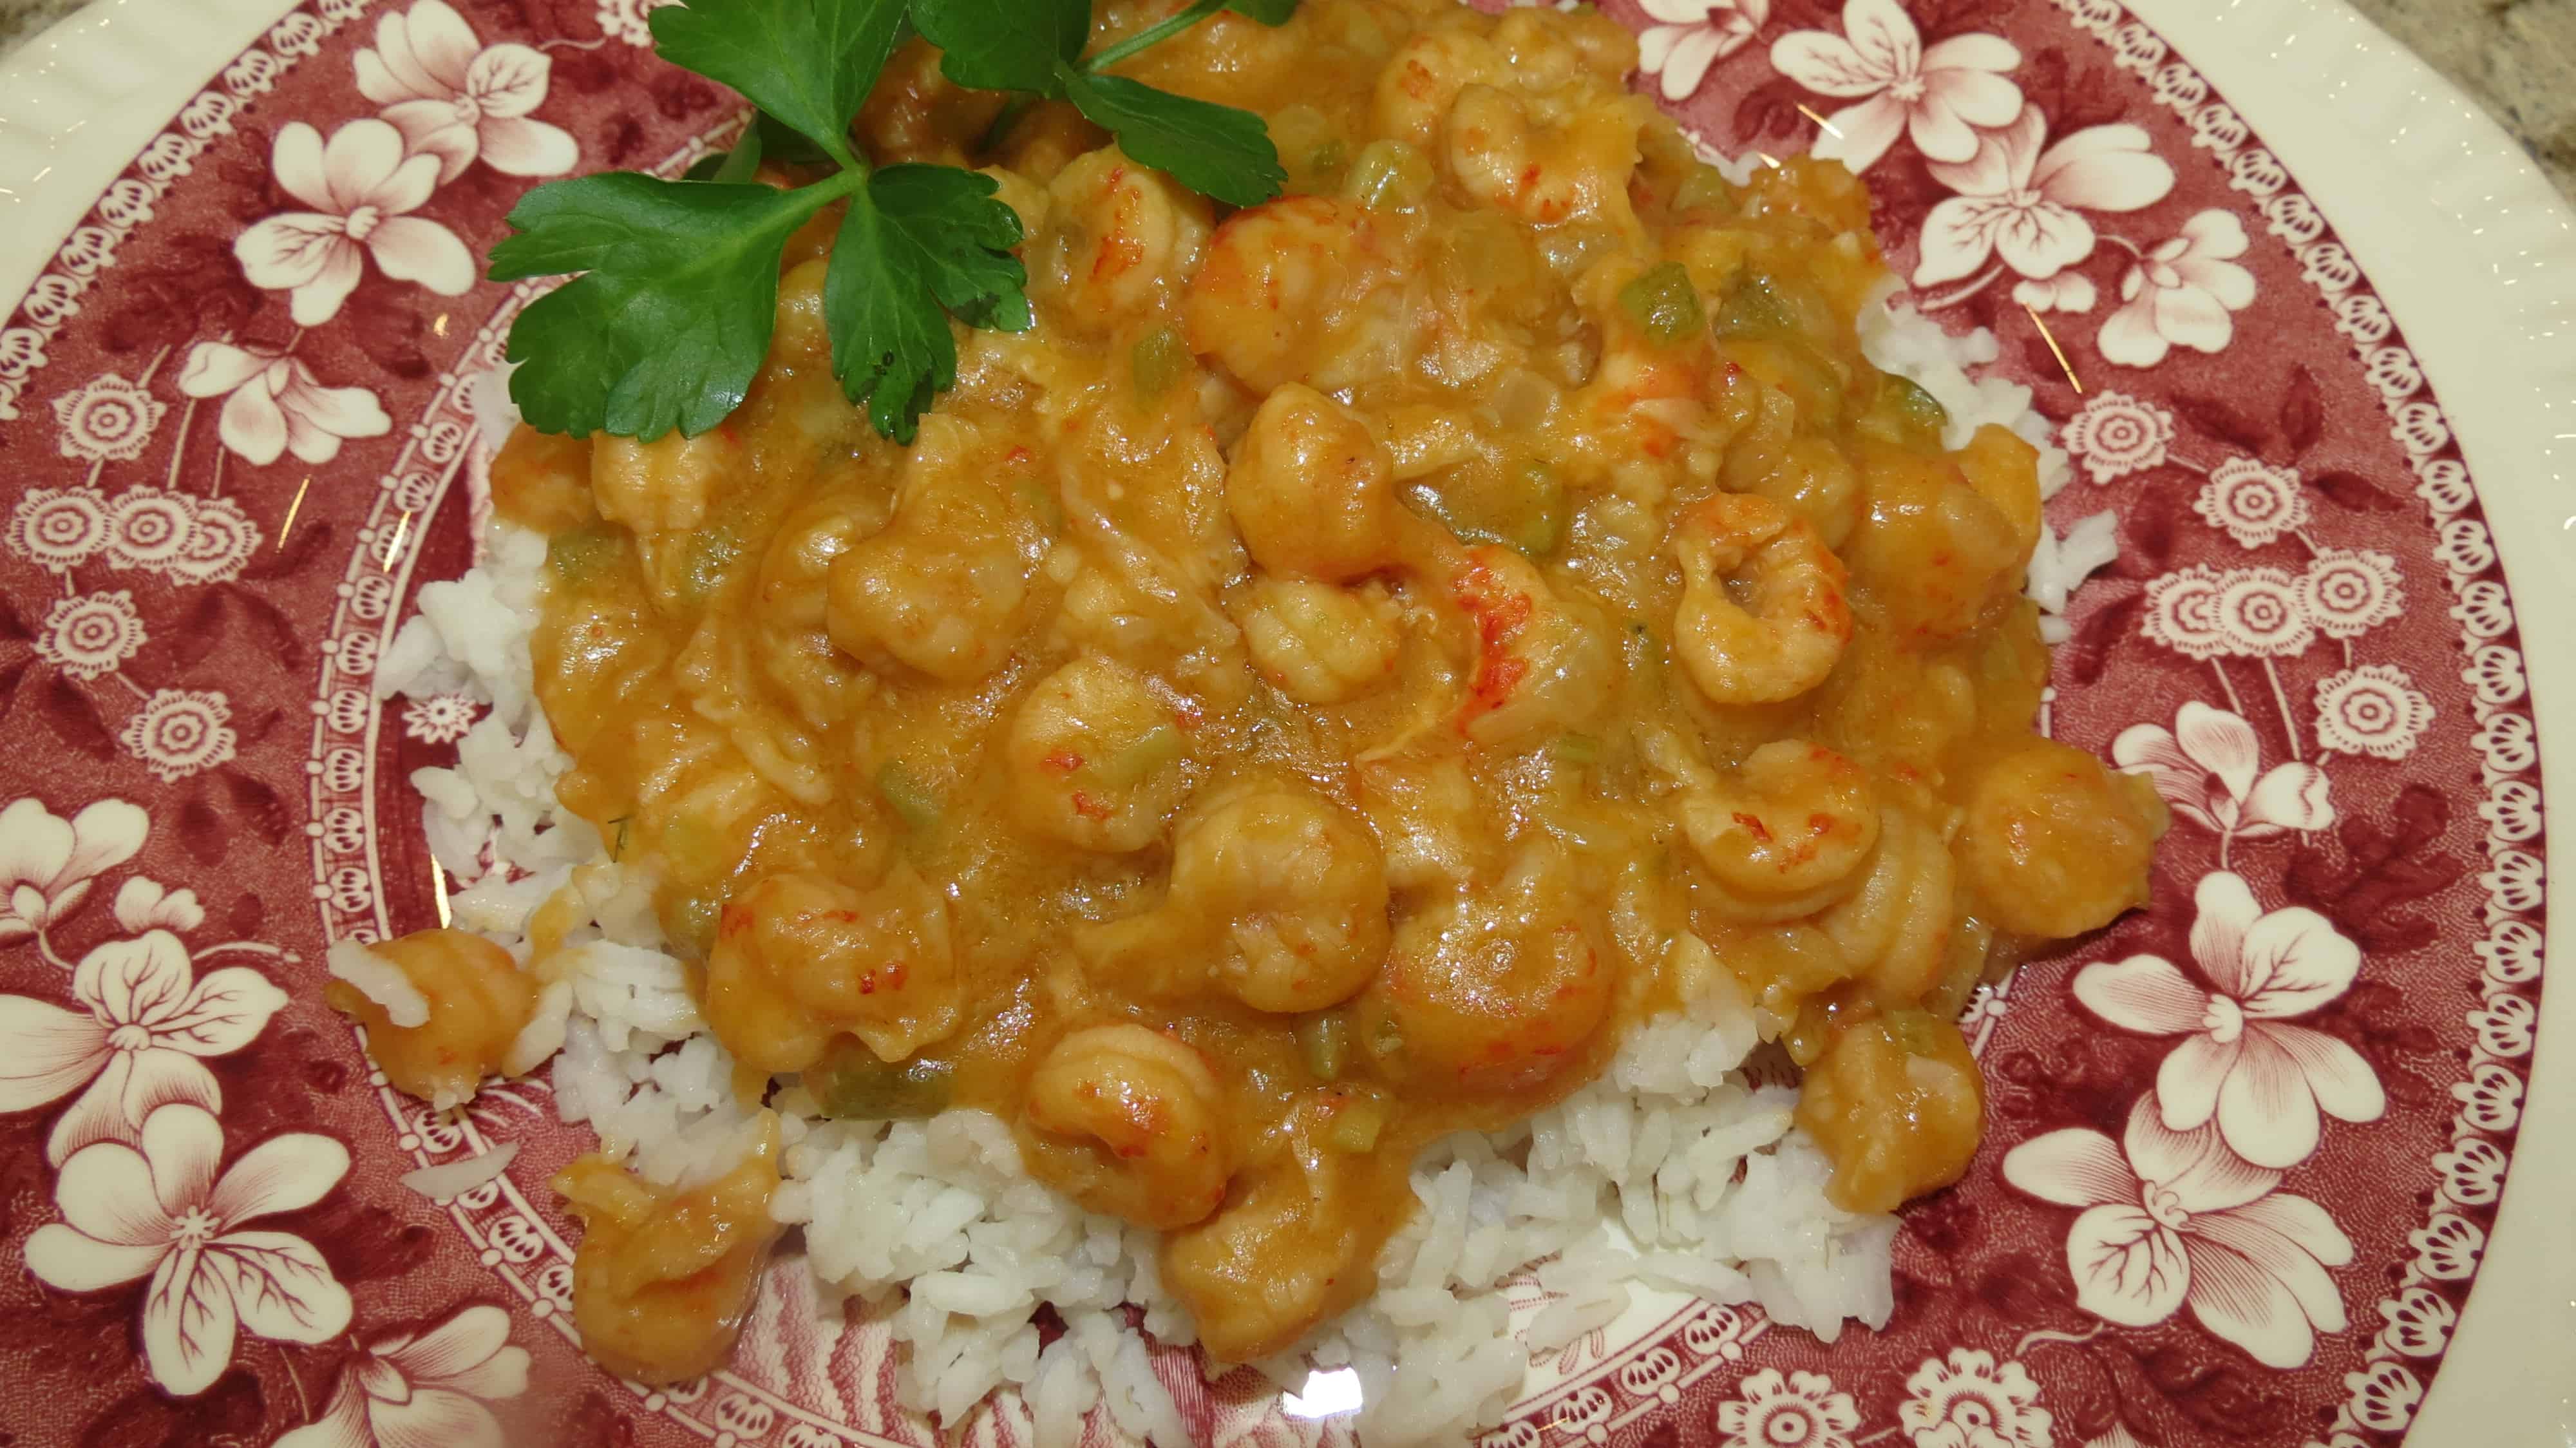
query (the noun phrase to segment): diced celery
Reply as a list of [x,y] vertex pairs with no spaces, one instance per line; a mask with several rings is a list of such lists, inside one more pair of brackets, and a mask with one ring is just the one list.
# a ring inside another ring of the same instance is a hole
[[1402,1029],[1391,1015],[1381,1014],[1371,1023],[1369,1034],[1370,1051],[1378,1058],[1384,1059],[1400,1055],[1406,1043]]
[[1347,1061],[1349,1042],[1349,1027],[1346,1018],[1338,1014],[1320,1013],[1305,1017],[1299,1023],[1296,1032],[1308,1070],[1319,1080],[1330,1081],[1340,1077]]
[[1140,782],[1184,755],[1184,744],[1179,732],[1173,725],[1163,724],[1153,727],[1096,764],[1092,772],[1094,777],[1113,787],[1126,787]]
[[1420,150],[1401,141],[1375,140],[1364,147],[1354,161],[1342,187],[1345,195],[1372,209],[1402,209],[1418,204],[1429,194],[1433,180],[1430,163]]
[[1674,211],[1717,210],[1732,213],[1736,210],[1736,190],[1714,166],[1701,165],[1694,168],[1677,189],[1671,205]]
[[876,779],[879,792],[904,826],[916,836],[929,834],[937,828],[942,813],[939,799],[923,780],[900,761],[890,761],[879,768]]
[[1891,375],[1886,378],[1886,386],[1900,415],[1937,437],[1947,428],[1949,418],[1945,408],[1923,388],[1909,379]]
[[1328,1140],[1335,1149],[1350,1154],[1364,1154],[1373,1150],[1391,1115],[1389,1104],[1374,1092],[1359,1092],[1348,1097],[1334,1114],[1328,1133]]
[[845,1119],[872,1120],[914,1119],[934,1115],[947,1106],[952,1094],[951,1069],[944,1063],[916,1060],[895,1064],[885,1063],[864,1047],[844,1043],[825,1063],[806,1074],[804,1082],[825,1115]]
[[740,542],[730,527],[718,526],[693,534],[686,558],[683,586],[686,595],[693,601],[703,601],[722,584],[726,572],[742,552]]
[[1772,280],[1759,272],[1742,272],[1732,281],[1711,325],[1719,338],[1775,336],[1792,330],[1795,320]]
[[606,522],[581,525],[553,535],[548,544],[548,565],[558,579],[568,584],[580,585],[596,581],[604,571],[614,567],[625,551],[626,541],[623,529]]
[[1561,735],[1555,742],[1552,751],[1558,759],[1575,766],[1586,767],[1598,764],[1602,757],[1602,747],[1600,741],[1590,736],[1577,733]]
[[1694,336],[1708,323],[1702,302],[1685,266],[1670,260],[1645,271],[1621,289],[1618,301],[1647,337],[1661,345],[1673,345]]
[[1139,397],[1149,401],[1158,399],[1186,376],[1194,360],[1187,344],[1176,329],[1162,326],[1149,333],[1131,348],[1131,365],[1135,388]]

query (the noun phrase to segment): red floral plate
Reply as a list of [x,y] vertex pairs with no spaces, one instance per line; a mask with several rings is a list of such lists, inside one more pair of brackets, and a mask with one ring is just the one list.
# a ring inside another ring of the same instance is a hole
[[[1828,1347],[1746,1309],[1660,1299],[1542,1361],[1496,1443],[1961,1448],[2253,1445],[2567,1441],[2568,1154],[2516,1150],[2535,1131],[2567,1144],[2565,1060],[2541,1057],[2545,826],[2540,695],[2563,683],[2522,641],[2569,606],[2541,495],[2576,374],[2547,342],[2576,310],[2568,215],[2453,95],[2324,0],[2248,21],[2087,0],[1609,0],[1643,35],[1642,86],[1725,151],[1829,150],[1868,176],[1892,260],[1926,314],[1991,331],[2080,470],[2053,513],[2117,515],[2121,556],[2073,601],[2050,727],[2151,776],[2175,812],[2153,910],[2022,974],[1973,1023],[1992,1086],[1991,1139],[1964,1184],[1906,1213],[1892,1323]],[[376,704],[371,674],[417,586],[467,562],[473,379],[496,362],[513,291],[478,282],[475,260],[532,177],[683,162],[734,118],[727,95],[650,60],[640,0],[124,0],[28,48],[0,78],[0,187],[19,223],[0,245],[0,719],[0,1262],[0,1445],[922,1444],[934,1434],[891,1403],[890,1337],[865,1315],[819,1321],[794,1263],[777,1271],[732,1370],[650,1394],[589,1368],[570,1339],[568,1229],[543,1182],[581,1144],[534,1079],[441,1121],[383,1088],[317,990],[326,943],[421,927],[434,906],[409,770],[444,758],[476,713],[462,697]],[[1272,1445],[1348,1435],[1173,1354],[1158,1365],[1204,1442]],[[396,1179],[510,1142],[510,1172],[438,1206]],[[1024,1419],[1006,1408],[972,1423],[976,1443],[1022,1443]]]

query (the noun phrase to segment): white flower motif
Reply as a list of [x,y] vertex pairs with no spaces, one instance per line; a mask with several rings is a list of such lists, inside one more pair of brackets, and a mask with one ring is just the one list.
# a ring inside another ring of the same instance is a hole
[[2078,29],[2097,35],[2107,35],[2125,16],[2116,0],[2071,0],[2071,19]]
[[2364,1428],[2392,1436],[2403,1435],[2423,1394],[2423,1383],[2401,1363],[2384,1358],[2348,1375],[2347,1388],[2352,1392],[2351,1407],[2354,1420]]
[[2174,419],[2168,410],[2115,391],[2095,392],[2060,429],[2061,441],[2068,451],[2082,457],[2088,474],[2097,485],[2162,465],[2175,435]]
[[1829,1376],[1798,1371],[1784,1377],[1779,1369],[1766,1368],[1747,1376],[1739,1386],[1740,1397],[1718,1405],[1717,1428],[1728,1435],[1721,1448],[1853,1448],[1850,1433],[1860,1425],[1860,1415],[1850,1395],[1834,1391]]
[[192,930],[204,922],[204,912],[192,890],[182,889],[173,892],[151,879],[139,875],[128,878],[113,902],[113,914],[124,928],[137,933],[158,928],[178,932]]
[[2315,1331],[2341,1332],[2348,1321],[2328,1268],[2350,1264],[2351,1242],[2316,1202],[2275,1190],[2281,1175],[2238,1160],[2210,1128],[2178,1133],[2164,1126],[2152,1092],[2132,1106],[2122,1144],[2090,1129],[2063,1129],[2023,1142],[2005,1155],[2001,1173],[2013,1186],[2041,1200],[2084,1209],[2071,1228],[2065,1253],[2082,1309],[2119,1326],[2145,1327],[2164,1321],[2187,1304],[2203,1327],[2273,1368],[2295,1368],[2311,1359]]
[[302,327],[318,326],[334,318],[361,277],[363,252],[390,278],[418,283],[441,295],[463,295],[477,279],[473,258],[460,240],[442,224],[409,215],[430,198],[440,178],[440,157],[406,154],[403,134],[385,120],[362,119],[339,127],[326,145],[315,128],[298,120],[282,127],[272,148],[272,170],[281,188],[314,210],[279,214],[258,222],[237,239],[234,250],[248,280],[262,288],[291,291],[293,320]]
[[2496,922],[2490,929],[2490,935],[2472,946],[2472,951],[2485,963],[2484,974],[2491,983],[2499,985],[2519,984],[2537,979],[2542,972],[2545,936],[2529,921],[2508,918]]
[[2517,773],[2530,768],[2536,761],[2536,729],[2528,715],[2499,711],[2491,716],[2472,737],[2472,743],[2480,752],[2488,767],[2502,773]]
[[337,457],[343,440],[384,436],[392,425],[373,393],[361,387],[324,388],[301,360],[215,341],[195,345],[177,385],[188,395],[201,398],[226,396],[218,431],[225,446],[254,465],[267,465],[290,451],[300,460],[319,464]]
[[2244,657],[2292,657],[2304,651],[2313,640],[2314,626],[2299,602],[2296,578],[2277,568],[2233,569],[2221,576],[2218,593],[2211,607],[2211,617],[2227,641],[2228,651]]
[[2295,469],[2268,467],[2250,458],[2230,458],[2211,470],[2194,499],[2194,511],[2248,550],[2268,545],[2284,535],[2301,531],[2310,520],[2310,507]]
[[2317,552],[2299,581],[2299,597],[2303,608],[2321,632],[2337,638],[2354,638],[2396,618],[2405,600],[2396,559],[2378,551],[2325,548]]
[[2439,1293],[2420,1285],[2405,1290],[2395,1298],[2381,1302],[2378,1311],[2387,1325],[2380,1334],[2380,1341],[2390,1350],[2410,1357],[2435,1357],[2444,1352],[2457,1319],[2456,1310]]
[[2062,272],[2055,276],[2039,280],[2024,279],[2014,286],[2012,296],[2016,302],[2035,311],[2054,311],[2077,313],[2088,311],[2096,304],[2097,294],[2094,282],[2077,273]]
[[2338,671],[2318,683],[2315,690],[2317,743],[2321,749],[2397,760],[2411,754],[2436,713],[2432,704],[2413,684],[2409,673],[2393,665],[2367,665]]
[[462,693],[444,693],[416,699],[406,707],[404,715],[406,733],[414,739],[431,744],[446,744],[462,737],[474,724],[480,708],[476,701]]
[[2471,1067],[2471,1079],[2452,1084],[2451,1095],[2462,1103],[2458,1120],[2474,1129],[2499,1135],[2514,1128],[2520,1116],[2525,1089],[2521,1076],[2495,1061],[2481,1061]]
[[1959,163],[1934,162],[1931,174],[1957,194],[1936,204],[1924,220],[1914,283],[1927,286],[1969,276],[1995,257],[2025,278],[2046,279],[2092,255],[2096,233],[2081,211],[2134,211],[2162,199],[2175,183],[2171,166],[2152,153],[2146,131],[2133,125],[2095,126],[2075,133],[2042,150],[2048,123],[2037,110],[2024,110],[2004,128],[1983,132],[1974,157]]
[[2130,1431],[2125,1423],[2115,1422],[2105,1433],[2087,1441],[2083,1448],[2153,1448]]
[[2260,747],[2254,728],[2242,717],[2195,700],[2181,705],[2171,732],[2155,724],[2136,724],[2113,741],[2112,758],[2124,770],[2147,775],[2175,813],[2224,836],[2256,840],[2291,831],[2309,832],[2330,827],[2335,819],[2326,775],[2314,766],[2293,761],[2260,773]]
[[443,0],[418,0],[406,14],[387,14],[378,21],[375,47],[359,49],[354,62],[359,91],[383,108],[381,118],[398,129],[411,152],[439,156],[441,183],[454,180],[478,158],[504,174],[547,177],[570,171],[578,160],[578,146],[566,131],[528,116],[547,96],[552,59],[539,50],[512,42],[482,48],[472,28]]
[[85,899],[96,876],[128,860],[142,848],[150,825],[144,810],[123,800],[97,800],[68,821],[51,815],[39,799],[17,798],[0,811],[0,943],[26,938],[73,914]]
[[144,387],[111,371],[52,401],[59,430],[58,447],[61,456],[93,462],[129,461],[139,457],[168,407],[152,397]]
[[261,531],[235,503],[221,497],[194,500],[191,532],[185,550],[165,565],[164,573],[185,584],[204,584],[237,578],[262,541]]
[[1770,0],[1640,0],[1645,12],[1657,22],[1639,36],[1641,70],[1660,77],[1660,91],[1667,100],[1680,101],[1698,90],[1712,64],[1741,50],[1768,20]]
[[1896,0],[1847,0],[1843,12],[1844,36],[1802,29],[1775,41],[1770,58],[1776,71],[1811,91],[1854,102],[1832,113],[1812,153],[1843,160],[1853,172],[1865,171],[1904,133],[1925,157],[1936,162],[1966,162],[1979,152],[1978,128],[2004,127],[2024,111],[2022,94],[2006,75],[2020,64],[2020,51],[1999,37],[1983,33],[1961,34],[1924,48],[1915,25]]
[[2216,612],[2223,576],[2204,565],[2195,565],[2176,572],[2161,575],[2147,583],[2148,608],[2141,628],[2147,638],[2195,661],[2214,658],[2229,652],[2229,641]]
[[[84,1147],[103,1141],[133,1141],[156,1107],[177,1101],[220,1111],[222,1092],[201,1058],[229,1054],[249,1046],[288,997],[251,968],[231,966],[196,980],[188,950],[169,930],[153,928],[137,939],[110,940],[85,955],[74,973],[74,995],[87,1014],[28,997],[0,995],[0,1111],[29,1111],[45,1106],[86,1084],[87,1089],[55,1124],[47,1145],[47,1161],[58,1166]],[[120,917],[129,902],[120,894]]]
[[2246,252],[2249,243],[2240,221],[2230,212],[2212,209],[2198,213],[2185,223],[2180,234],[2149,249],[2122,276],[2122,306],[2106,319],[2097,340],[2104,359],[2141,369],[2159,364],[2175,344],[2214,354],[2232,341],[2232,313],[2251,305],[2257,290],[2252,274],[2233,260]]
[[236,733],[229,725],[229,705],[221,692],[159,689],[129,719],[118,737],[126,749],[165,782],[173,782],[226,762],[235,755]]
[[2470,1220],[2444,1211],[2431,1216],[2424,1227],[2409,1234],[2407,1241],[2416,1252],[2412,1264],[2428,1278],[2437,1281],[2467,1281],[2475,1275],[2486,1243],[2483,1230]]
[[1914,1448],[2051,1448],[2053,1415],[2038,1407],[2039,1386],[2019,1363],[2008,1359],[1998,1363],[1992,1353],[1953,1347],[1944,1359],[1926,1359],[1906,1381],[1907,1399],[1898,1408],[1899,1420]]
[[59,598],[49,609],[42,633],[33,641],[36,654],[74,679],[91,679],[117,670],[141,648],[147,637],[145,626],[133,603],[130,590]]
[[110,531],[104,552],[112,567],[158,573],[186,552],[193,528],[194,500],[188,495],[145,485],[128,488],[108,502]]
[[2227,1148],[2254,1166],[2285,1169],[2310,1157],[2320,1140],[2320,1112],[2351,1123],[2375,1120],[2385,1111],[2385,1096],[2370,1066],[2350,1045],[2321,1031],[2282,1022],[2314,1012],[2342,996],[2358,974],[2361,952],[2321,915],[2299,906],[2264,914],[2243,878],[2221,870],[2200,881],[2191,940],[2193,956],[2212,988],[2204,991],[2171,963],[2151,954],[2089,965],[2075,975],[2072,992],[2089,1010],[2117,1027],[2149,1035],[2185,1037],[2159,1067],[2156,1090],[2166,1128],[2192,1131],[2214,1120]]
[[598,0],[595,18],[606,36],[636,47],[649,47],[654,43],[647,18],[651,12],[681,0]]
[[86,486],[63,489],[32,488],[23,493],[12,512],[6,536],[8,546],[41,568],[63,573],[107,548],[113,532],[109,510],[101,492]]
[[239,1331],[276,1341],[321,1343],[345,1331],[352,1314],[351,1297],[308,1241],[282,1232],[242,1229],[246,1221],[311,1206],[341,1181],[351,1163],[346,1147],[326,1136],[298,1132],[268,1138],[217,1175],[224,1140],[216,1118],[198,1105],[162,1105],[143,1123],[139,1149],[116,1141],[87,1146],[64,1163],[54,1194],[63,1221],[39,1227],[24,1245],[27,1267],[40,1281],[65,1292],[95,1292],[146,1279],[141,1326],[150,1377],[168,1392],[185,1397],[204,1391],[229,1367]]
[[497,1306],[475,1305],[422,1334],[404,1333],[373,1341],[342,1376],[318,1419],[277,1439],[276,1448],[507,1448],[500,1424],[484,1403],[519,1397],[526,1389],[529,1353],[509,1343],[509,1315]]

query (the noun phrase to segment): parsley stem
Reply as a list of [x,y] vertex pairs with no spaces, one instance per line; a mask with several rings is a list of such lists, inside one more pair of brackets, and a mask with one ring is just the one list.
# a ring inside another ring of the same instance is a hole
[[1170,18],[1109,46],[1082,62],[1085,70],[1097,73],[1141,51],[1183,32],[1224,7],[1225,0],[1197,0],[1192,5]]
[[979,145],[979,154],[989,154],[997,150],[1015,125],[1036,103],[1037,97],[1028,93],[1012,93],[988,128]]

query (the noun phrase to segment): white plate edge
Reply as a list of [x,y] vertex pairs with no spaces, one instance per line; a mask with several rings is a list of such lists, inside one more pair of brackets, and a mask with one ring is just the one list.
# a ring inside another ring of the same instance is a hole
[[[2543,797],[2554,838],[2576,831],[2576,661],[2559,641],[2576,636],[2576,421],[2576,213],[2483,110],[2340,0],[2125,0],[2224,96],[2322,210],[2405,335],[2459,441],[2503,560],[2518,616],[2535,718],[2542,722]],[[2504,1199],[2468,1306],[2408,1439],[2435,1448],[2456,1444],[2575,1445],[2576,1241],[2565,1206],[2576,1198],[2576,1036],[2576,980],[2544,978],[2537,1047]],[[2576,938],[2576,880],[2550,879],[2548,948]],[[2476,272],[2493,279],[2491,288],[2461,280]]]
[[0,64],[0,322],[6,319],[110,181],[228,64],[293,7],[292,0],[100,0],[23,43]]

